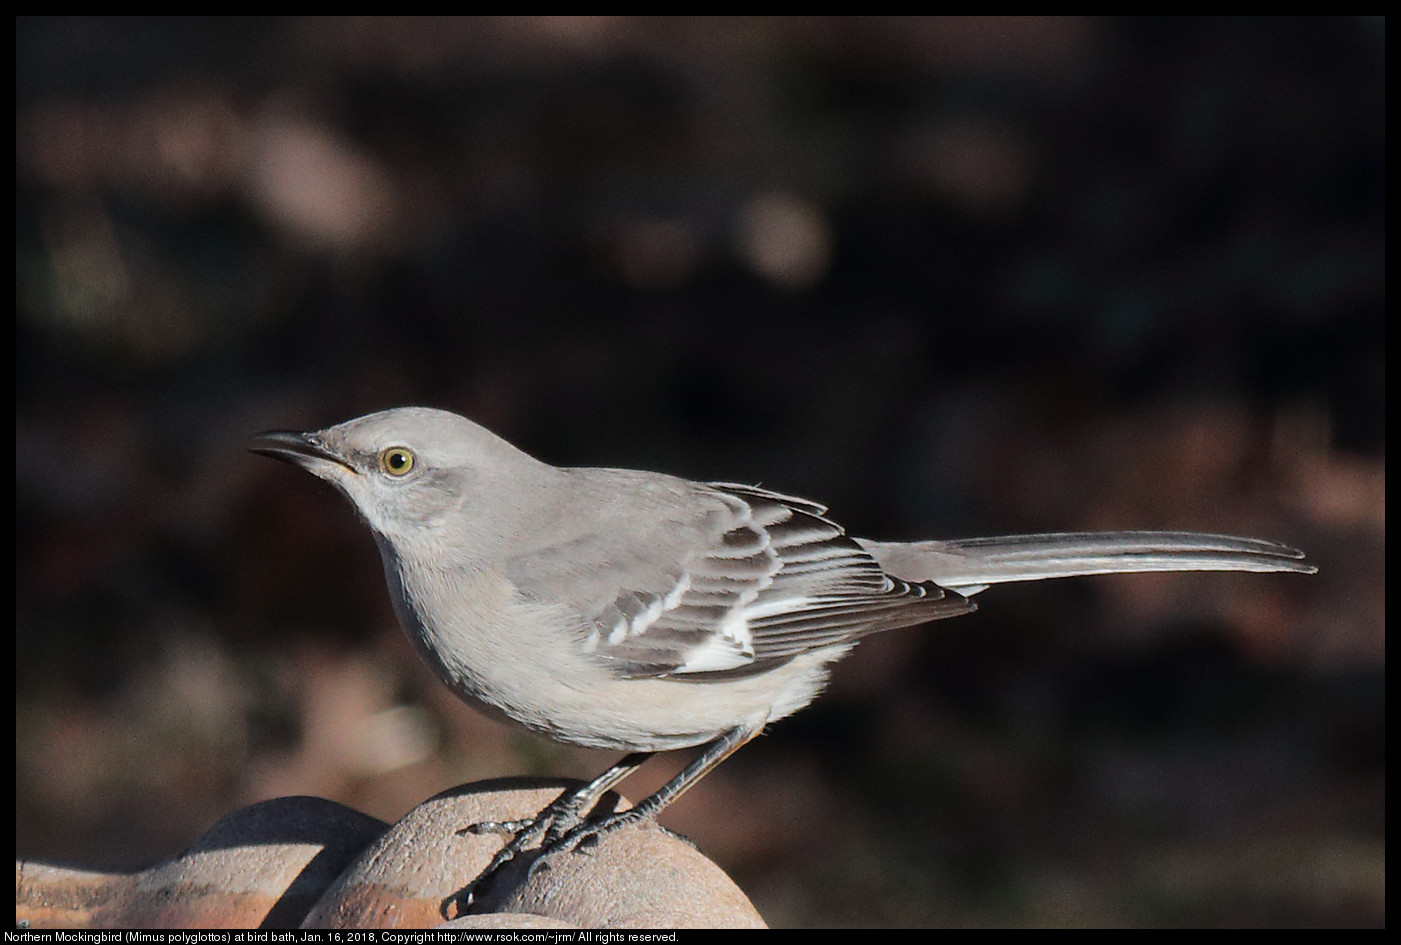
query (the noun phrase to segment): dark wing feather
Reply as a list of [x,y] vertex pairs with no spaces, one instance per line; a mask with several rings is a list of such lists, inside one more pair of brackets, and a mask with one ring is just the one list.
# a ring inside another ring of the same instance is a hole
[[596,618],[585,647],[621,675],[701,679],[757,672],[812,650],[849,643],[868,633],[918,624],[972,610],[974,604],[929,582],[908,582],[888,575],[870,553],[825,516],[824,506],[750,486],[712,482],[707,492],[722,504],[705,542],[686,558],[667,593],[626,592]]

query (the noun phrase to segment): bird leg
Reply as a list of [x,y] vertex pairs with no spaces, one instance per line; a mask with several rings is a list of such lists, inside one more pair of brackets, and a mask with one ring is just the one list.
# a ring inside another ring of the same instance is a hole
[[477,834],[497,833],[512,834],[512,839],[498,851],[479,878],[484,879],[507,862],[533,846],[547,844],[576,826],[604,794],[630,775],[652,756],[653,752],[635,752],[626,756],[589,783],[563,793],[536,815],[530,818],[506,821],[489,821],[472,824],[458,832]]
[[762,730],[763,723],[738,726],[707,745],[706,750],[660,789],[631,808],[589,820],[586,815],[603,795],[639,768],[654,753],[641,751],[629,754],[587,785],[563,794],[533,818],[522,820],[473,824],[459,833],[513,833],[513,837],[497,854],[466,890],[468,903],[475,898],[475,891],[484,887],[501,867],[528,850],[538,848],[527,876],[559,854],[594,846],[605,836],[627,825],[655,819],[662,810]]
[[547,834],[539,856],[531,865],[532,872],[551,857],[573,850],[594,846],[607,835],[630,824],[653,820],[668,806],[702,778],[762,730],[762,724],[742,726],[732,729],[706,747],[705,751],[659,790],[627,810],[615,812],[597,819],[584,819],[561,831],[556,824]]

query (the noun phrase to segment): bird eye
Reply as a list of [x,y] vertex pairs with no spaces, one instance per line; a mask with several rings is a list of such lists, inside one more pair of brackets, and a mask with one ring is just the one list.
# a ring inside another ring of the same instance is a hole
[[393,446],[383,450],[379,457],[381,467],[389,476],[400,477],[407,475],[413,468],[415,464],[415,456],[410,449],[400,446]]

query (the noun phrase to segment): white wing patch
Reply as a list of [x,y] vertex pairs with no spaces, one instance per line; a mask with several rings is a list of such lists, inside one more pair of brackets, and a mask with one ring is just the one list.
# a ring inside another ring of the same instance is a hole
[[704,643],[687,653],[684,664],[671,671],[679,674],[688,673],[720,671],[733,669],[749,664],[753,659],[752,644],[746,647],[743,642],[727,636],[722,632],[706,639]]
[[733,669],[751,663],[754,658],[754,639],[749,622],[773,615],[801,611],[814,603],[811,598],[801,597],[769,601],[762,604],[736,607],[719,625],[715,633],[702,644],[686,654],[685,662],[673,671],[679,674]]

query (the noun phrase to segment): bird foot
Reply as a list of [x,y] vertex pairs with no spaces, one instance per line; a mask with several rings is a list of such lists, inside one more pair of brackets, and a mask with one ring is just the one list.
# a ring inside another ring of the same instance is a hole
[[508,863],[527,853],[534,856],[527,869],[527,879],[556,855],[573,850],[592,847],[602,835],[613,830],[612,822],[630,813],[608,815],[596,821],[586,821],[580,810],[581,804],[592,800],[588,791],[582,790],[577,792],[566,792],[533,817],[515,820],[481,822],[472,824],[458,831],[458,835],[510,834],[511,838],[496,853],[486,867],[465,891],[465,899],[461,901],[464,911],[477,896]]
[[571,797],[565,797],[552,804],[535,817],[525,820],[477,823],[460,830],[459,834],[513,833],[512,837],[493,857],[486,867],[458,898],[459,914],[467,912],[506,865],[523,856],[530,856],[522,881],[530,879],[541,869],[547,869],[556,857],[572,852],[591,854],[604,837],[623,827],[646,819],[646,813],[635,808],[584,821],[570,806]]

